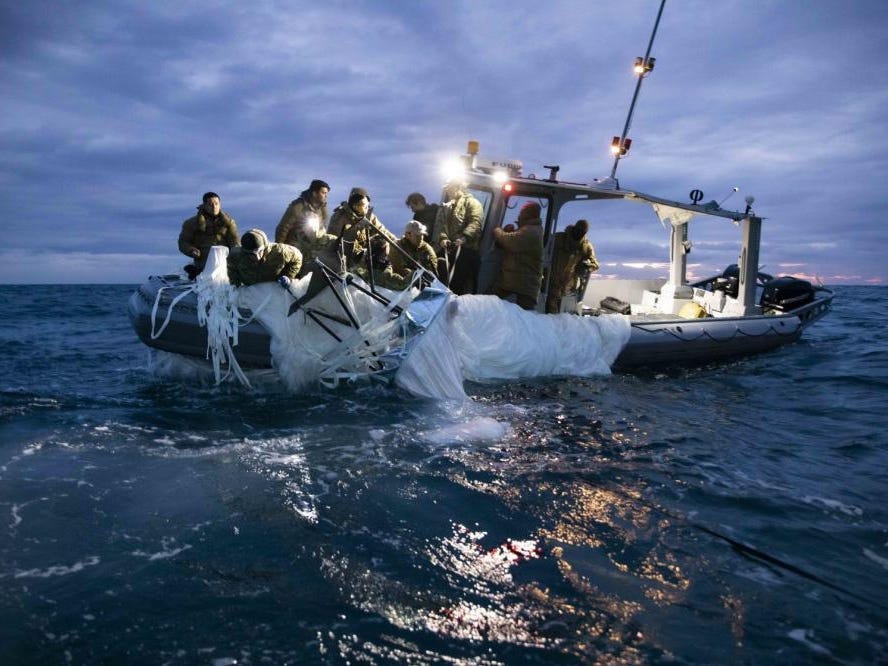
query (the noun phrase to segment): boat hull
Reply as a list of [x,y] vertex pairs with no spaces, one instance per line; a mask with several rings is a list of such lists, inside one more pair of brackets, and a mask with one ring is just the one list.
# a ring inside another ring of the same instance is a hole
[[643,316],[631,318],[631,337],[613,365],[615,369],[626,369],[643,366],[681,366],[696,365],[766,352],[798,340],[806,328],[825,315],[831,307],[832,293],[824,290],[821,297],[803,307],[788,313],[741,317],[685,319],[681,318],[651,319]]
[[[198,324],[196,294],[189,290],[193,284],[176,275],[152,276],[132,294],[128,304],[128,315],[132,326],[141,341],[149,347],[187,356],[202,358],[207,358],[207,330]],[[238,345],[233,348],[236,360],[244,368],[271,368],[270,335],[263,325],[257,321],[251,321],[238,329]],[[242,309],[243,319],[249,319],[251,312]],[[169,310],[174,300],[176,305]],[[164,325],[169,314],[168,324]],[[154,314],[155,303],[157,308]]]
[[[816,300],[803,307],[788,313],[741,317],[687,319],[672,317],[631,316],[631,336],[614,363],[615,371],[647,366],[690,366],[766,352],[799,339],[805,328],[825,315],[831,306],[832,293],[824,289]],[[192,284],[176,276],[153,276],[130,297],[128,309],[130,320],[140,340],[149,347],[193,357],[207,358],[207,332],[197,321],[197,295],[188,292]],[[244,368],[272,368],[269,333],[259,321],[251,321],[240,328],[238,343],[233,349],[237,362]],[[249,311],[241,311],[245,320],[250,317]],[[180,296],[178,300],[170,313],[170,305]],[[623,316],[602,314],[597,316]]]

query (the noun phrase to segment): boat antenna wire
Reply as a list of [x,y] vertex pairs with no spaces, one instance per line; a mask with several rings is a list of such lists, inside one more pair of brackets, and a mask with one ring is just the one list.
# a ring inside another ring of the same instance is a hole
[[630,127],[635,105],[639,94],[642,83],[647,74],[653,67],[653,63],[650,57],[651,51],[665,4],[666,0],[661,0],[660,6],[647,49],[644,58],[641,62],[642,70],[637,73],[638,78],[627,116],[625,124],[618,144],[614,141],[617,148],[610,177],[614,180],[618,165],[628,147],[626,142],[628,132]]

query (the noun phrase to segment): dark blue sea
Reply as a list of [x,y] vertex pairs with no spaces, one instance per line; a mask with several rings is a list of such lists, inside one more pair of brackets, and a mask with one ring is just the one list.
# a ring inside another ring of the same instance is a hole
[[375,385],[292,395],[272,386],[250,391],[232,383],[219,388],[156,375],[125,314],[132,286],[1,286],[0,296],[0,664],[657,664],[888,664],[888,287],[839,287],[833,311],[798,343],[755,358],[693,369],[467,386],[471,401],[462,404],[425,401]]

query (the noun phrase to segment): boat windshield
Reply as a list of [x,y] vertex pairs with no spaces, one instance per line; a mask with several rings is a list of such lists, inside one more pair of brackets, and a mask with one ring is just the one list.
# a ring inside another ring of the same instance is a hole
[[467,192],[480,202],[483,208],[482,221],[482,228],[486,227],[486,223],[493,198],[492,192],[475,187],[466,187]]

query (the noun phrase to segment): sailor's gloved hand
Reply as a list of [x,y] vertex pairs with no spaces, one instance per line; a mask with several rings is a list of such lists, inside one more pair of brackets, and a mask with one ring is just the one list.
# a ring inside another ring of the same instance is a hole
[[289,289],[290,286],[292,281],[289,277],[285,276],[281,276],[278,278],[278,282],[284,289]]
[[455,240],[454,244],[458,247],[464,244],[466,238],[461,236]]
[[191,248],[189,255],[195,258],[199,258],[201,254],[199,249],[197,248]]

